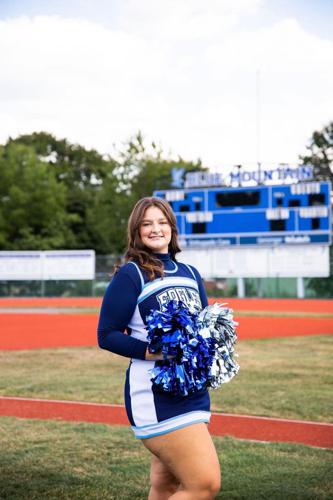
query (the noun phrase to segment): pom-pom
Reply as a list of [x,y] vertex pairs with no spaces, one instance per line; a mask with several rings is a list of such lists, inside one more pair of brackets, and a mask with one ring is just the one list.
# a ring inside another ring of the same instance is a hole
[[147,327],[150,353],[162,352],[164,359],[155,363],[155,367],[151,370],[153,387],[162,391],[185,396],[207,387],[217,388],[223,383],[230,381],[239,370],[239,365],[233,360],[234,350],[234,345],[237,339],[235,328],[237,323],[233,321],[232,310],[220,304],[209,305],[200,313],[191,310],[180,301],[171,301],[161,310],[152,310],[147,319]]
[[164,360],[156,362],[155,368],[151,369],[153,386],[158,390],[184,396],[205,388],[207,384],[208,368],[213,360],[213,356],[210,350],[210,345],[198,332],[197,323],[198,313],[190,311],[186,305],[177,301],[170,301],[162,311],[154,310],[147,318],[147,323],[149,346],[149,351],[153,353],[162,352]]
[[226,303],[222,304],[216,303],[207,307],[199,314],[198,321],[200,334],[204,337],[212,338],[214,345],[214,358],[210,367],[210,371],[208,379],[208,385],[213,388],[218,388],[224,383],[229,382],[238,372],[240,367],[233,357],[237,355],[234,349],[237,339],[236,326],[239,324],[233,320],[233,310],[226,307]]

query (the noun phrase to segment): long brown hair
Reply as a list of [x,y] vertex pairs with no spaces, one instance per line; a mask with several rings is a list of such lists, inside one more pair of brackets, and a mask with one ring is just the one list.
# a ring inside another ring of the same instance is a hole
[[178,242],[178,233],[175,216],[168,202],[160,198],[154,197],[146,197],[139,200],[134,207],[128,221],[128,244],[125,259],[126,262],[131,261],[136,262],[141,268],[147,272],[149,280],[155,279],[157,275],[164,276],[163,264],[153,255],[152,251],[143,244],[140,235],[140,227],[146,211],[150,207],[154,206],[160,209],[163,213],[171,227],[171,240],[168,246],[168,250],[173,260],[176,260],[175,255],[181,251]]

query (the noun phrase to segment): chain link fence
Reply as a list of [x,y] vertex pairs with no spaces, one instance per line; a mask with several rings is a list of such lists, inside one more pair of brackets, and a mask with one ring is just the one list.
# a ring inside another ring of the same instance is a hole
[[[102,296],[106,288],[112,277],[115,267],[121,263],[122,259],[120,255],[100,255],[96,257],[96,267],[95,280],[57,281],[0,281],[0,296],[5,297],[55,297],[53,296],[65,297]],[[293,298],[297,296],[297,289],[296,278],[245,278],[245,296],[252,297]],[[205,282],[208,295],[212,297],[237,297],[237,280],[233,278],[220,279],[220,278],[215,280],[209,280]],[[304,279],[305,293],[305,297],[310,298],[322,298],[310,286],[310,279]]]

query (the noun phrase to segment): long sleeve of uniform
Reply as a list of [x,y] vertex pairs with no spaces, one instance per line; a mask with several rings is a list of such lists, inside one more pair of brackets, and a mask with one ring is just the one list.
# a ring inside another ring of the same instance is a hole
[[205,308],[208,304],[208,300],[206,292],[204,287],[203,280],[201,276],[195,267],[191,266],[190,266],[194,273],[198,284],[200,298],[202,306],[202,308]]
[[115,274],[105,293],[100,313],[98,328],[98,344],[101,348],[126,357],[141,359],[145,359],[146,350],[148,343],[130,336],[124,333],[134,313],[137,303],[137,299],[141,290],[140,277],[135,275],[136,271],[133,266],[126,265]]

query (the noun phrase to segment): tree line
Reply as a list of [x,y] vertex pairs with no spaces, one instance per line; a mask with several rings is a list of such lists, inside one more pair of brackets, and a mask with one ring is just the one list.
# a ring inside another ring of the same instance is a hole
[[[66,139],[59,139],[47,132],[37,132],[10,139],[0,147],[0,250],[63,249],[76,249],[93,248],[99,254],[122,253],[125,246],[127,220],[134,203],[143,196],[150,196],[155,189],[170,189],[173,168],[183,168],[185,174],[192,171],[207,170],[199,159],[195,161],[186,161],[181,157],[166,156],[159,145],[153,142],[147,145],[140,131],[126,142],[114,156],[101,154],[95,150],[71,143]],[[309,141],[306,155],[300,158],[304,163],[313,164],[316,180],[333,180],[333,121],[320,131],[315,131]]]
[[143,196],[150,196],[155,189],[165,189],[170,187],[172,177],[171,172],[173,168],[182,168],[185,172],[203,170],[201,161],[188,162],[179,157],[175,158],[165,157],[161,148],[154,143],[146,145],[140,131],[117,152],[117,159],[109,155],[105,156],[93,149],[89,150],[80,145],[72,144],[66,139],[58,139],[51,134],[44,132],[38,132],[8,140],[5,145],[0,146],[0,250],[63,249],[78,249],[93,248],[99,254],[121,253],[125,245],[127,220],[134,203]]

